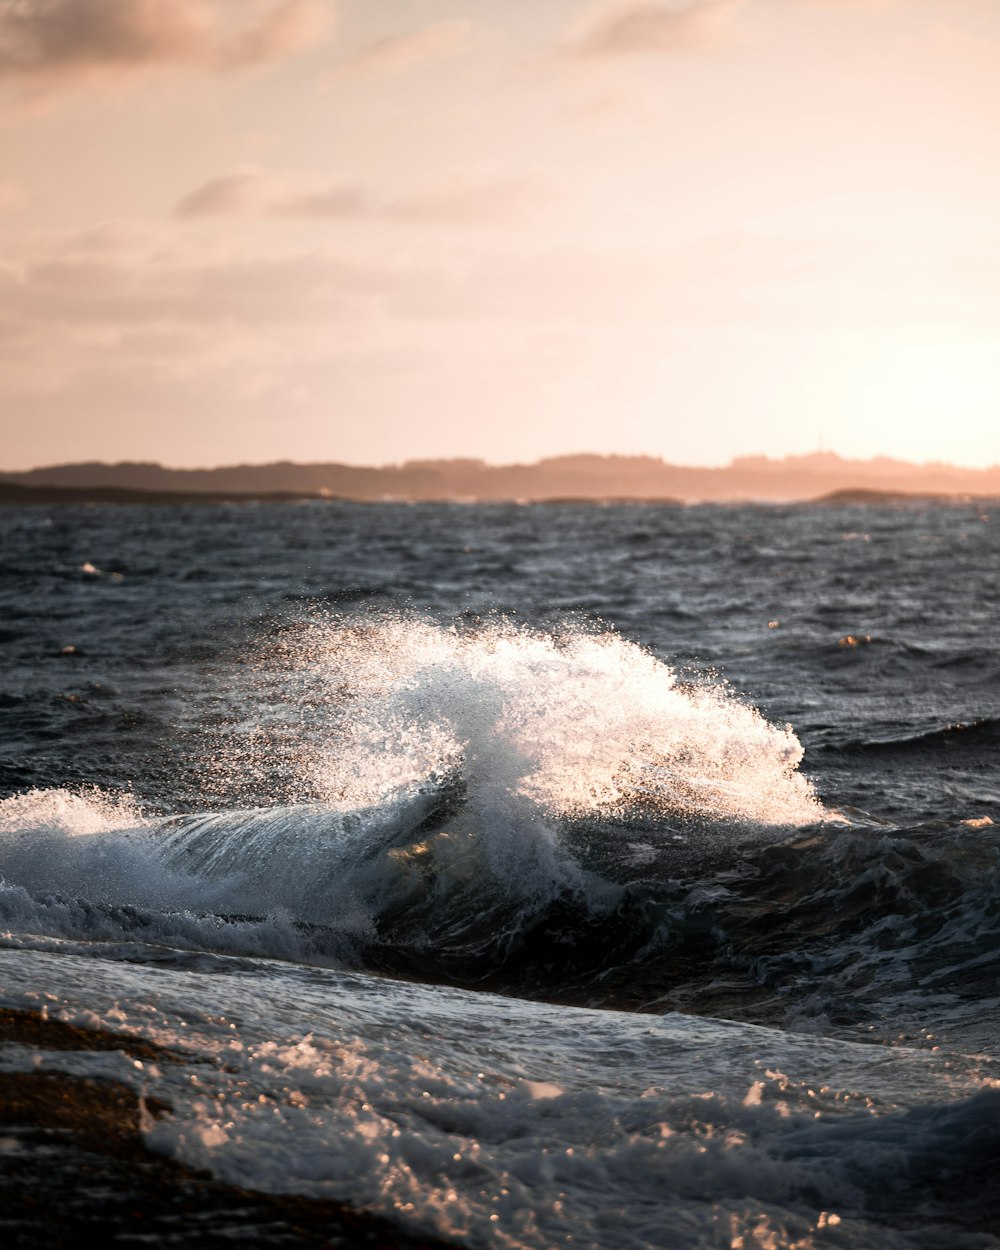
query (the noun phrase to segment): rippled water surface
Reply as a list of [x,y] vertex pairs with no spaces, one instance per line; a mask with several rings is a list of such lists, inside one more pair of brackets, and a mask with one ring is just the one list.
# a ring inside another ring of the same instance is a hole
[[[147,1133],[149,1146],[249,1187],[330,1197],[387,1215],[402,1227],[473,1246],[996,1246],[997,1239],[1000,803],[996,772],[1000,523],[984,504],[774,507],[317,505],[0,509],[0,724],[0,993],[10,1006],[45,1003],[62,1018],[187,1046],[201,1066],[143,1076],[176,1110]],[[85,1073],[108,1058],[6,1054],[1,1062],[57,1064]]]

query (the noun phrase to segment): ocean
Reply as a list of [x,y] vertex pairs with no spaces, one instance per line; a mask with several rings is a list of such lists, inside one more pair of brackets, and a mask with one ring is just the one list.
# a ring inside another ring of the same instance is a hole
[[[1000,648],[1000,512],[991,501],[764,506],[346,504],[0,508],[0,1009],[105,1040],[100,1048],[18,1035],[0,1047],[0,1073],[14,1082],[46,1077],[134,1093],[138,1152],[247,1193],[339,1205],[377,1220],[383,1241],[483,1248],[957,1250],[1000,1246]],[[33,1129],[0,1123],[0,1177],[44,1195],[48,1163]],[[224,1245],[226,1232],[147,1210],[147,1245]],[[54,1214],[23,1203],[0,1220],[11,1245],[49,1245]],[[74,1185],[77,1216],[97,1227],[113,1196],[81,1171]],[[244,1213],[235,1245],[289,1245],[286,1235]],[[295,1244],[370,1244],[318,1229]]]

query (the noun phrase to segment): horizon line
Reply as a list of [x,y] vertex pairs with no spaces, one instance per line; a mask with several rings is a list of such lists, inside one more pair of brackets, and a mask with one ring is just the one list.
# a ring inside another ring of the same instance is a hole
[[793,452],[778,456],[763,452],[745,453],[731,457],[727,463],[706,464],[674,462],[650,452],[605,452],[579,451],[554,453],[531,460],[493,461],[473,455],[429,456],[378,463],[363,463],[338,460],[296,460],[284,458],[258,461],[234,461],[212,464],[170,464],[151,459],[81,459],[40,464],[18,469],[0,468],[0,475],[5,476],[92,465],[108,468],[131,466],[153,467],[169,472],[211,472],[241,468],[337,466],[342,468],[381,471],[437,464],[467,464],[489,469],[530,468],[554,462],[577,459],[651,461],[671,468],[710,472],[723,472],[751,462],[765,462],[774,466],[803,461],[835,461],[847,464],[873,464],[883,461],[915,468],[951,469],[970,473],[986,473],[1000,468],[1000,460],[986,465],[971,465],[937,459],[916,461],[880,452],[870,456],[846,456],[832,449],[824,448],[806,452]]

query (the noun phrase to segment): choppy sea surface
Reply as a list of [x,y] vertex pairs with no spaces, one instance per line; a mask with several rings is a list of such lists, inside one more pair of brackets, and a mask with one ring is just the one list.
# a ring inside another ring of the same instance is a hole
[[1000,649],[1000,508],[960,503],[839,507],[344,505],[0,509],[0,1004],[151,1039],[188,1055],[190,1063],[143,1066],[121,1054],[4,1050],[3,1068],[111,1076],[175,1109],[144,1128],[149,1148],[251,1189],[335,1199],[466,1247],[962,1249],[1000,1246]]

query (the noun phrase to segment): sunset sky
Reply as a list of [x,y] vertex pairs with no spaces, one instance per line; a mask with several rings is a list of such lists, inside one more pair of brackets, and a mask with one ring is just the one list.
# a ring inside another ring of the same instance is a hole
[[648,453],[681,463],[715,464],[746,453],[781,455],[817,450],[983,465],[1000,462],[1000,2],[992,0],[465,0],[0,0],[0,469],[101,457],[196,465],[282,459],[377,463],[450,455],[512,462],[572,451]]

